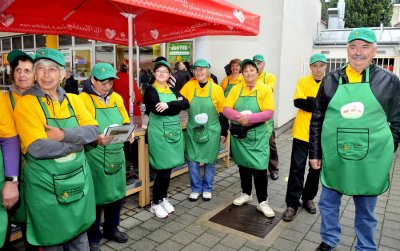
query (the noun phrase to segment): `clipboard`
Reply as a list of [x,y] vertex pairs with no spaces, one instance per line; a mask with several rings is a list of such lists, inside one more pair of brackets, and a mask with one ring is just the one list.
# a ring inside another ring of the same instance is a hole
[[136,128],[136,124],[132,125],[120,125],[122,126],[116,125],[112,125],[106,128],[105,131],[105,136],[113,136],[113,138],[111,142],[108,144],[113,144],[126,142],[131,134],[135,129]]

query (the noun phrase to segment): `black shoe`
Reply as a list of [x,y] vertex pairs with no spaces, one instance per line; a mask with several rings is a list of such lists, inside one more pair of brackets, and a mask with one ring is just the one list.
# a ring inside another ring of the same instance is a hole
[[303,205],[302,203],[304,209],[309,213],[311,214],[315,214],[316,212],[316,208],[315,203],[311,200],[306,200],[308,201],[303,201]]
[[270,176],[272,180],[277,180],[279,177],[278,172],[273,172],[269,174],[271,175]]
[[319,247],[315,250],[318,251],[333,251],[336,249],[323,242],[318,246]]
[[297,210],[291,207],[287,207],[287,208],[284,212],[282,216],[282,220],[287,221],[285,222],[289,222],[292,221],[295,217],[297,213]]
[[100,244],[98,243],[89,243],[90,251],[101,251],[100,246]]
[[120,231],[115,232],[112,236],[104,234],[104,238],[114,241],[118,243],[126,243],[128,240],[128,236],[127,234]]

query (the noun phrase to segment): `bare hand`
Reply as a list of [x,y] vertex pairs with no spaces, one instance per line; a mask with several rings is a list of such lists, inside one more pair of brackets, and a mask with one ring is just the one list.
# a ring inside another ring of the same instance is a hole
[[62,129],[54,127],[47,125],[45,125],[45,127],[48,139],[51,139],[60,142],[64,139],[64,131]]
[[227,137],[223,136],[220,136],[220,143],[223,144],[226,142]]
[[239,116],[237,116],[237,120],[235,120],[243,126],[246,126],[244,125],[248,124],[248,118],[246,114],[242,114]]
[[9,209],[16,204],[19,198],[18,183],[19,182],[14,182],[6,181],[4,184],[2,191],[2,201],[3,207],[7,210]]
[[134,142],[135,138],[134,132],[132,132],[129,137],[128,140],[131,144]]
[[155,107],[157,112],[161,113],[167,109],[168,109],[168,104],[164,102],[159,102],[161,103],[157,103]]
[[310,159],[309,162],[310,166],[314,169],[317,170],[321,168],[321,159]]
[[99,135],[97,139],[98,145],[100,145],[105,146],[109,144],[113,138],[113,136],[105,136],[104,134],[100,134],[102,135]]

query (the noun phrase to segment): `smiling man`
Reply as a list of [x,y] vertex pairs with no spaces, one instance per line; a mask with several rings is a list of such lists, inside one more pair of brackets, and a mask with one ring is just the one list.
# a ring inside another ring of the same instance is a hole
[[396,75],[372,63],[377,50],[377,41],[374,31],[368,28],[357,28],[352,31],[348,38],[347,50],[349,63],[342,67],[326,75],[322,82],[313,110],[310,129],[310,164],[313,169],[321,169],[321,182],[323,186],[319,204],[322,219],[320,233],[323,241],[316,250],[333,250],[340,243],[340,225],[339,218],[341,198],[343,194],[353,196],[355,207],[355,221],[354,226],[357,238],[354,250],[378,250],[374,239],[377,223],[374,212],[377,201],[377,196],[385,192],[389,187],[389,172],[392,165],[394,152],[400,139],[400,81]]

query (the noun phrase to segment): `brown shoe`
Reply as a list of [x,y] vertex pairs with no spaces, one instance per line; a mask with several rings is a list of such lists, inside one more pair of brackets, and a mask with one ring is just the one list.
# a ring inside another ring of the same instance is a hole
[[282,216],[282,219],[287,222],[289,222],[293,220],[297,213],[297,209],[296,211],[295,209],[291,207],[287,207],[287,208],[284,212]]
[[316,212],[316,208],[315,204],[312,200],[308,200],[303,202],[303,207],[307,212],[311,214],[315,214]]

